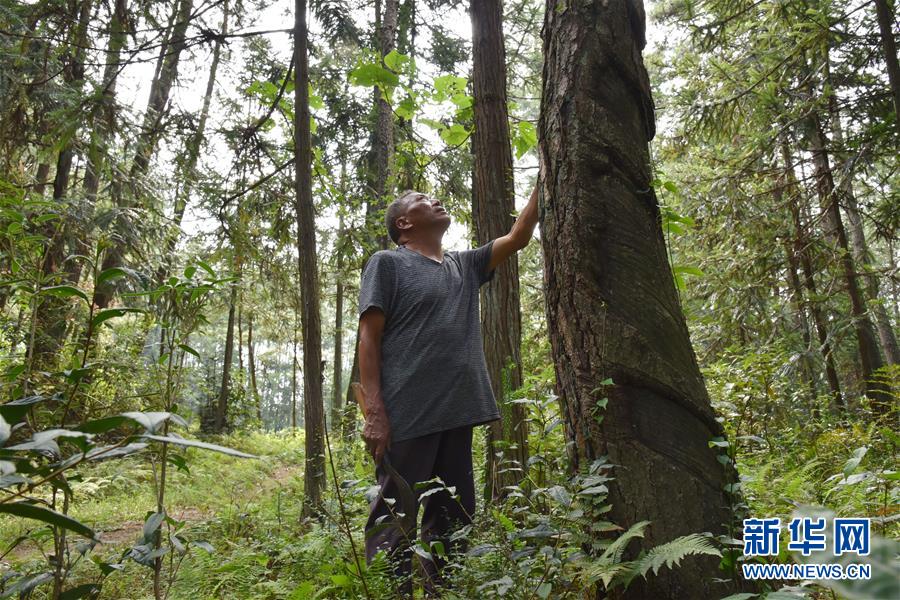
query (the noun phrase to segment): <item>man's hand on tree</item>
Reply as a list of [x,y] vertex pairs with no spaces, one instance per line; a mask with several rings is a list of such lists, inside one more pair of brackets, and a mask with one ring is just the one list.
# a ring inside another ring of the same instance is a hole
[[370,410],[366,418],[362,433],[367,449],[374,459],[376,464],[380,464],[383,456],[390,447],[391,433],[390,425],[386,413],[382,410]]

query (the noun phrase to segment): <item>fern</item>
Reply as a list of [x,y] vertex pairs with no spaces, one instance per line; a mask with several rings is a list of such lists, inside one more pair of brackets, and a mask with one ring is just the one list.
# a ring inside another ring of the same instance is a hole
[[618,538],[594,561],[586,568],[584,573],[591,582],[602,581],[607,590],[620,585],[627,587],[636,576],[646,577],[651,570],[655,576],[663,566],[671,568],[680,564],[682,559],[690,555],[706,555],[721,556],[720,552],[713,544],[708,536],[696,533],[680,537],[653,548],[633,561],[622,562],[622,556],[628,543],[635,538],[642,538],[649,521],[644,521],[636,524]]
[[711,555],[721,557],[721,553],[712,543],[709,537],[696,533],[677,538],[669,542],[653,548],[646,554],[633,561],[626,563],[629,567],[624,576],[623,582],[626,588],[634,577],[640,575],[646,578],[647,574],[651,569],[655,576],[663,566],[671,568],[680,564],[682,559],[690,555]]

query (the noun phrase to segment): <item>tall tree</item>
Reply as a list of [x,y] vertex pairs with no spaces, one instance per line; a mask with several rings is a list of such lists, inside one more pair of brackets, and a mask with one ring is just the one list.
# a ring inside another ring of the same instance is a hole
[[900,128],[900,62],[898,62],[896,43],[894,37],[894,29],[896,22],[892,9],[887,0],[874,0],[882,45],[891,89],[895,116],[895,126]]
[[[138,194],[141,187],[139,181],[146,173],[153,155],[162,136],[162,127],[172,87],[176,79],[181,55],[187,44],[186,33],[190,23],[193,0],[181,0],[173,7],[169,35],[160,47],[156,72],[150,86],[147,109],[144,114],[141,130],[137,138],[135,154],[130,171],[130,176],[133,189],[132,195]],[[104,258],[102,269],[104,270],[121,265],[127,249],[125,241],[120,238],[111,245]],[[111,301],[115,291],[110,284],[106,284],[98,289],[96,296],[96,304],[101,308],[107,307]],[[125,209],[133,205],[133,201],[123,196],[118,199],[121,208]],[[121,220],[126,218],[126,211],[122,211]]]
[[[473,0],[470,5],[473,39],[474,131],[472,135],[472,147],[474,158],[472,205],[476,236],[479,246],[510,231],[515,208],[512,154],[510,142],[506,87],[507,83],[501,0]],[[510,402],[506,392],[519,388],[522,383],[520,352],[521,338],[521,322],[517,257],[513,256],[497,268],[493,282],[481,289],[481,322],[485,354],[492,387],[501,409],[501,420],[491,424],[487,432],[485,498],[499,498],[507,486],[518,484],[523,475],[527,460],[527,428],[523,404]]]
[[310,124],[307,7],[307,0],[295,0],[294,54],[295,76],[294,101],[295,205],[297,228],[298,271],[300,279],[301,326],[303,339],[304,425],[305,433],[304,516],[310,516],[318,512],[322,504],[325,480],[324,416],[321,355],[321,322],[319,300],[319,283],[316,250],[316,236],[311,173],[312,158]]
[[[638,0],[596,0],[576,3],[548,0],[545,11],[543,92],[540,115],[543,213],[542,234],[548,327],[573,464],[577,469],[604,455],[616,466],[608,486],[612,521],[625,528],[645,518],[653,523],[640,544],[642,550],[691,532],[719,532],[729,519],[723,487],[729,478],[707,443],[724,432],[715,417],[691,344],[668,261],[658,204],[652,187],[647,143],[655,133],[654,107],[641,53],[645,43],[643,4]],[[649,581],[635,580],[622,596],[630,598],[706,598],[723,596],[716,560],[689,558],[677,569],[660,573]]]

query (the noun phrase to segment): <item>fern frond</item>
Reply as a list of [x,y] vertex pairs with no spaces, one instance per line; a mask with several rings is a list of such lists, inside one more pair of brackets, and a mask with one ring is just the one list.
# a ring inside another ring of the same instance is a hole
[[598,560],[599,563],[606,565],[620,563],[625,549],[628,544],[632,539],[644,536],[644,531],[651,521],[641,521],[631,527],[610,544]]
[[721,553],[712,543],[709,537],[696,533],[677,538],[671,541],[653,548],[646,554],[629,563],[629,569],[621,574],[621,582],[627,587],[634,578],[639,575],[646,577],[650,570],[655,576],[663,566],[672,568],[680,564],[682,559],[690,555],[711,555],[721,557]]

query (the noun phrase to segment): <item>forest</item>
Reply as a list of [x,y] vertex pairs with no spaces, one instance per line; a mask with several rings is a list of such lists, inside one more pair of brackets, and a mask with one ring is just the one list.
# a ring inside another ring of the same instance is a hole
[[[896,1],[875,0],[0,0],[0,599],[370,599],[403,597],[385,554],[366,561],[364,522],[379,491],[353,384],[360,381],[360,276],[373,253],[396,248],[385,227],[385,208],[407,189],[439,199],[452,221],[442,242],[446,252],[478,248],[508,233],[536,187],[539,225],[530,243],[500,266],[478,293],[484,358],[501,419],[475,429],[472,453],[477,511],[450,541],[408,540],[415,562],[443,561],[443,590],[426,590],[422,568],[413,569],[413,597],[539,599],[900,599],[900,345],[900,73]],[[415,494],[457,493],[437,477]]]

